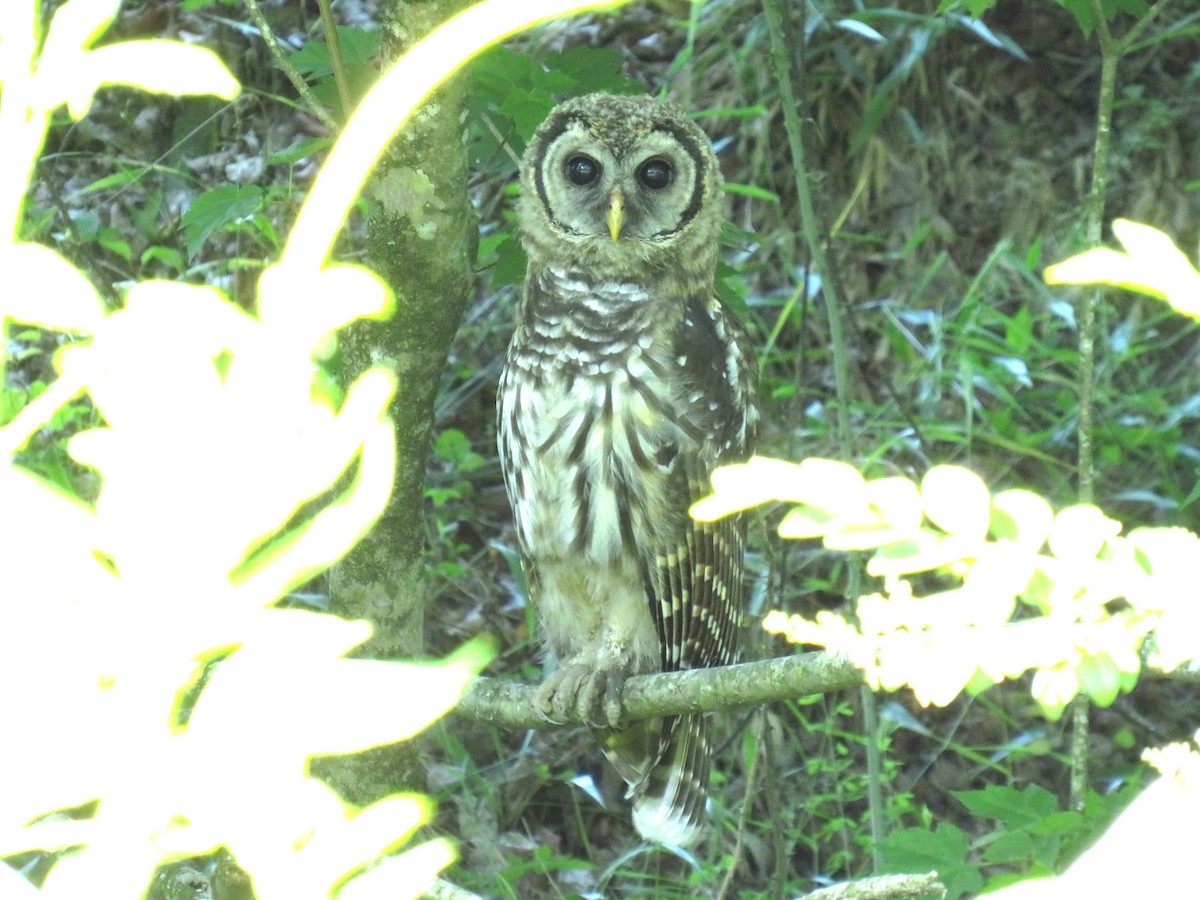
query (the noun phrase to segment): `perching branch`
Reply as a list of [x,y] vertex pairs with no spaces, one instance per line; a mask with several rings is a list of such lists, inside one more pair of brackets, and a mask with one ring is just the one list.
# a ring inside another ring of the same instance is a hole
[[803,896],[805,900],[894,900],[935,895],[945,896],[946,890],[935,871],[927,874],[900,874],[877,876],[830,886]]
[[[630,721],[667,715],[732,709],[858,686],[863,683],[863,674],[846,658],[829,656],[821,651],[728,666],[632,677],[625,685],[622,697],[625,718]],[[480,677],[468,687],[455,712],[478,721],[513,728],[553,728],[538,713],[533,704],[535,686],[500,678]],[[565,725],[585,724],[579,720]]]
[[[625,720],[632,721],[666,715],[729,710],[860,686],[864,683],[863,673],[844,656],[833,657],[819,651],[735,665],[632,677],[626,682],[622,697]],[[469,686],[453,712],[477,721],[503,727],[544,729],[582,725],[582,721],[576,719],[557,725],[546,722],[534,708],[533,697],[537,686],[505,678],[480,676]],[[1165,671],[1146,664],[1142,676],[1200,683],[1200,667]]]

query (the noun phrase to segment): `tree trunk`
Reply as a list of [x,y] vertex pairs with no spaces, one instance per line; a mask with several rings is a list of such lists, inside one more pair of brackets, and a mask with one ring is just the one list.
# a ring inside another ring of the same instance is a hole
[[[390,364],[399,375],[399,387],[392,410],[397,432],[397,474],[389,509],[370,535],[333,570],[330,587],[332,611],[343,617],[370,619],[375,629],[374,637],[357,651],[364,657],[390,659],[420,657],[423,646],[423,614],[427,583],[423,575],[425,469],[432,431],[434,402],[450,345],[472,293],[476,222],[466,194],[467,156],[465,139],[466,79],[460,72],[435,92],[413,116],[378,163],[368,190],[372,202],[367,263],[392,287],[396,296],[396,314],[386,322],[362,321],[343,332],[341,347],[347,384],[371,365]],[[320,770],[350,802],[368,803],[399,790],[422,790],[424,779],[415,743],[406,742],[322,762]],[[394,60],[434,27],[469,4],[463,0],[390,0],[381,11],[385,57]],[[404,697],[380,697],[381,704],[406,702]]]

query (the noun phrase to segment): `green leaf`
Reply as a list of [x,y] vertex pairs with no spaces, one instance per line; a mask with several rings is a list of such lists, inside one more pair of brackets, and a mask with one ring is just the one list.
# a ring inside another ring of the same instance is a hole
[[775,203],[780,202],[779,195],[769,190],[752,185],[727,182],[724,185],[726,193],[734,195],[743,196]]
[[[998,0],[965,0],[963,5],[969,15],[975,18],[979,18],[987,11],[997,4]],[[938,12],[941,12],[955,4],[958,0],[943,0]]]
[[[337,33],[343,61],[347,69],[369,64],[378,55],[381,41],[381,32],[377,29],[365,29],[353,26],[337,26]],[[324,40],[308,40],[298,50],[291,55],[290,60],[299,72],[314,80],[326,78],[333,74],[332,64],[328,46]]]
[[1111,705],[1121,691],[1122,683],[1121,674],[1110,655],[1104,651],[1084,656],[1079,662],[1078,671],[1080,687],[1098,706],[1105,707]]
[[931,870],[939,870],[946,864],[960,864],[966,857],[969,851],[969,842],[965,834],[954,825],[942,822],[935,831],[919,828],[899,829],[886,836],[880,846],[887,867],[895,871],[925,872]]
[[981,790],[952,792],[953,796],[962,803],[975,816],[996,819],[1005,825],[1009,830],[1021,829],[1031,826],[1058,809],[1058,803],[1053,794],[1037,785],[1020,788],[998,785],[991,785]]
[[337,26],[340,49],[344,64],[349,68],[356,68],[370,65],[379,57],[382,36],[382,32],[377,28],[366,29],[352,26]]
[[149,171],[147,167],[127,168],[107,176],[100,178],[80,189],[80,193],[88,193],[126,185],[137,181]]
[[224,185],[199,194],[182,217],[182,225],[185,235],[189,261],[194,259],[203,243],[220,228],[233,222],[249,217],[259,210],[264,198],[261,189],[252,185]]
[[101,229],[100,217],[92,210],[84,210],[72,219],[72,228],[77,238],[82,241],[90,241],[95,240]]
[[451,428],[440,432],[435,440],[434,451],[436,456],[443,460],[458,465],[473,454],[470,441],[463,432],[457,429]]
[[158,245],[154,245],[147,248],[140,257],[140,263],[144,266],[151,262],[158,262],[179,273],[185,269],[185,263],[183,255],[175,248]]
[[867,563],[868,573],[874,577],[909,574],[937,569],[962,558],[964,549],[961,542],[929,530],[923,530],[914,537],[892,543],[880,548]]
[[267,216],[260,214],[255,214],[249,218],[248,223],[259,235],[263,237],[271,248],[277,250],[280,246],[280,242],[273,223]]
[[119,230],[114,228],[103,228],[97,237],[97,243],[102,247],[122,257],[126,262],[130,262],[132,258],[132,251],[128,242],[124,240]]
[[496,111],[512,122],[520,135],[531,135],[545,118],[549,111],[547,101],[551,98],[542,95],[517,92],[507,97],[496,107]]
[[946,888],[948,898],[955,898],[967,893],[977,892],[984,882],[978,869],[966,863],[969,850],[969,843],[964,833],[953,824],[939,823],[936,832],[918,828],[901,829],[886,836],[879,844],[886,872],[925,873],[935,869]]
[[298,72],[313,79],[323,78],[332,74],[332,63],[328,46],[324,41],[316,40],[309,40],[304,43],[300,49],[291,54],[290,60]]
[[1096,18],[1093,4],[1093,0],[1057,0],[1058,4],[1071,12],[1085,37],[1089,37],[1096,24]]
[[11,387],[2,387],[0,391],[0,427],[8,424],[16,414],[24,408],[27,402],[26,394],[23,390]]
[[507,239],[500,243],[496,249],[496,263],[492,270],[492,282],[495,287],[507,284],[519,284],[523,282],[527,265],[527,257],[520,241],[510,234]]
[[296,141],[281,151],[268,155],[265,161],[267,165],[288,165],[293,164],[304,158],[315,154],[327,148],[333,144],[333,138],[329,137],[303,138]]
[[161,186],[150,192],[141,206],[130,211],[131,217],[140,235],[148,241],[156,240],[160,235],[159,220],[165,206],[165,189]]
[[573,83],[574,93],[606,92],[620,94],[644,94],[644,88],[636,81],[623,74],[622,70],[626,62],[625,55],[617,49],[577,46],[560,53],[547,53],[542,61],[550,72],[568,77]]
[[[1030,834],[1039,837],[1046,837],[1055,836],[1059,837],[1072,836],[1079,833],[1086,834],[1092,831],[1097,823],[1088,821],[1086,817],[1078,811],[1070,810],[1057,810],[1046,815],[1042,820],[1029,826],[1028,830]],[[1106,814],[1100,818],[1107,820],[1110,816]]]
[[1031,835],[1024,831],[1003,833],[985,849],[981,859],[983,863],[991,865],[1027,861],[1031,859],[1034,853],[1034,841]]

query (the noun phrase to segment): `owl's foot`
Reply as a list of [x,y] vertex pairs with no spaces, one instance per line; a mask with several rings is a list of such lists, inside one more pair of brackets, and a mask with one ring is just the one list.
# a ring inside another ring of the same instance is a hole
[[548,675],[535,693],[535,704],[540,714],[549,722],[562,725],[576,716],[592,727],[616,727],[621,722],[621,691],[627,674],[615,668],[601,668],[580,664],[570,664]]

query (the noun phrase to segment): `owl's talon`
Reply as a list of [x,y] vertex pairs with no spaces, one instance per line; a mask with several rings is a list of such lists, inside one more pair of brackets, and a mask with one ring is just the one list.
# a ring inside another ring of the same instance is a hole
[[592,727],[614,727],[619,725],[622,713],[621,692],[626,675],[618,670],[576,664],[567,666],[547,676],[535,694],[535,705],[540,715],[547,721],[554,724],[563,724],[577,717]]

